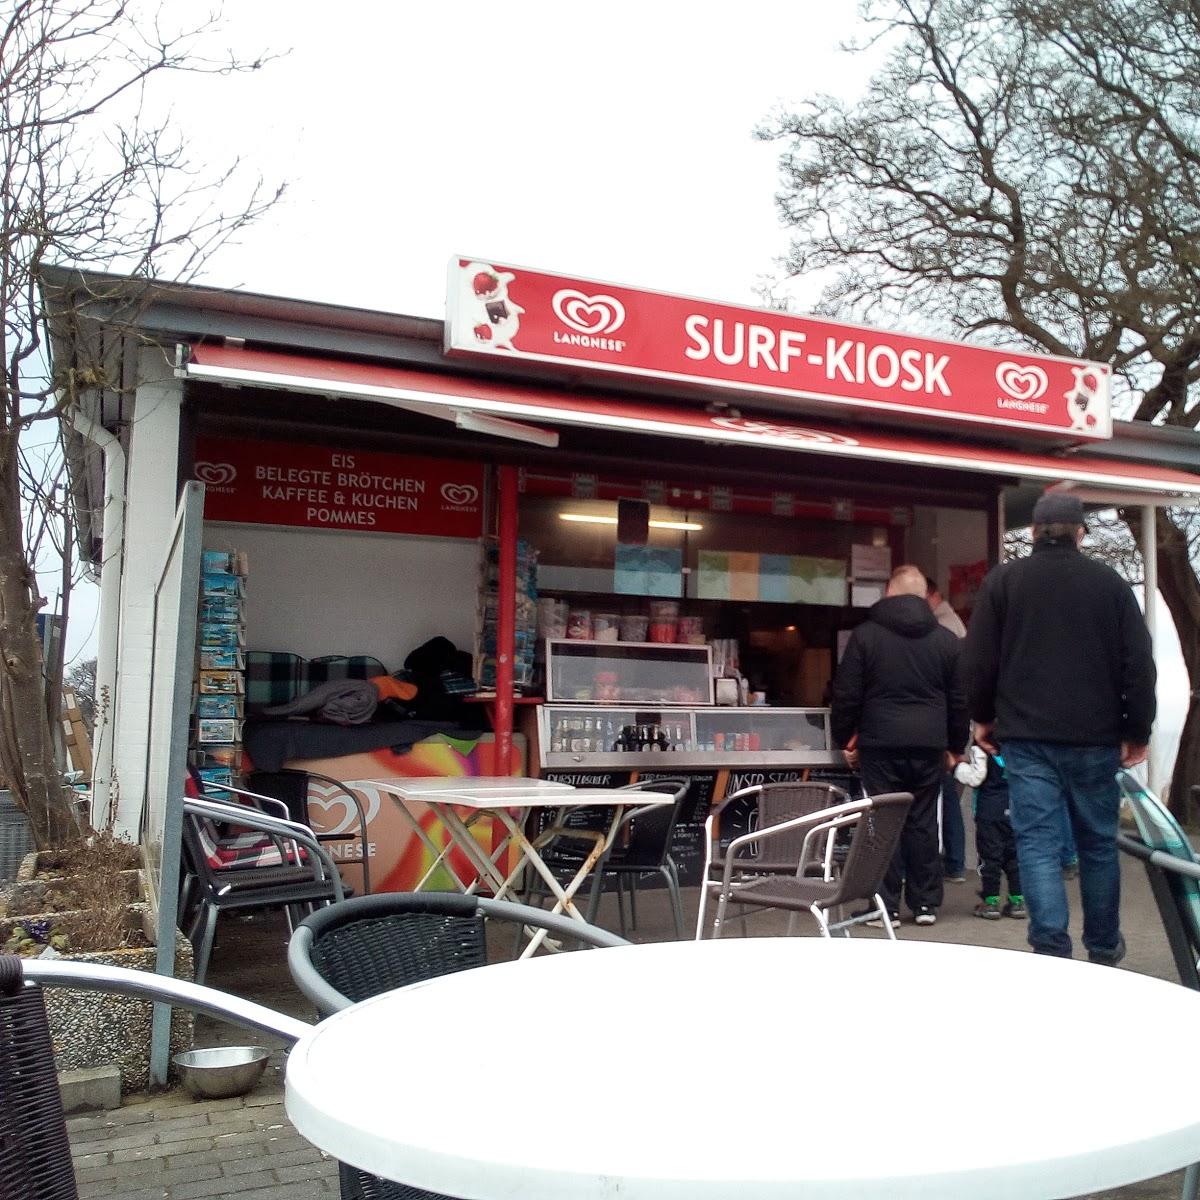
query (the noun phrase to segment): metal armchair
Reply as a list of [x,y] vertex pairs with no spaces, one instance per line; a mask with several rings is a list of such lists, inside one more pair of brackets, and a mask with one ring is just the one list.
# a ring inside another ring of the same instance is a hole
[[[714,893],[713,884],[725,878],[796,873],[802,853],[810,854],[801,872],[831,879],[836,863],[836,829],[819,843],[808,837],[807,827],[791,827],[796,820],[850,802],[849,794],[836,785],[820,782],[787,782],[755,785],[734,791],[711,808],[705,823],[706,856],[702,877],[696,932],[697,941],[702,937],[709,893]],[[755,830],[776,829],[776,834],[770,840],[754,839],[743,843],[746,852],[738,854],[732,867],[728,861],[733,846],[723,851],[719,842],[719,826],[722,816],[732,808],[750,801],[754,803],[756,817],[751,828]]]
[[371,894],[366,811],[359,796],[343,782],[328,776],[310,771],[290,768],[282,768],[273,772],[256,771],[249,778],[249,782],[256,790],[274,798],[285,806],[284,816],[310,827],[314,827],[310,809],[310,784],[314,782],[348,802],[347,812],[356,813],[356,829],[334,832],[316,832],[321,843],[349,841],[358,844],[358,856],[348,862],[362,868],[362,893]]
[[[222,804],[211,800],[184,800],[183,847],[191,890],[191,913],[187,931],[194,947],[196,980],[204,982],[219,914],[227,910],[284,906],[288,913],[289,927],[293,927],[296,912],[343,900],[346,894],[336,867],[312,831],[305,826],[239,805]],[[205,849],[206,830],[214,823],[231,823],[273,839],[282,855],[276,865],[214,868]]]
[[193,1009],[259,1032],[271,1033],[292,1045],[310,1026],[284,1014],[215,990],[165,976],[103,965],[59,960],[27,960],[0,955],[0,1194],[7,1200],[77,1200],[77,1190],[41,987],[54,985],[126,995]]
[[[638,878],[647,874],[661,874],[667,885],[677,937],[684,938],[684,923],[678,869],[669,851],[689,787],[688,779],[681,777],[638,781],[618,790],[672,792],[672,802],[641,805],[624,813],[615,830],[610,850],[595,866],[586,917],[589,923],[596,923],[605,877],[616,877],[620,934],[626,933],[625,892],[629,895],[630,924],[637,929],[636,892]],[[606,833],[611,814],[587,809],[570,815],[558,829],[554,839],[540,854],[549,867],[569,876],[574,873],[589,847],[572,838],[572,829],[586,830],[589,837],[600,830]],[[548,893],[543,880],[534,877],[528,895],[537,903]]]
[[[745,834],[731,842],[720,881],[706,881],[706,889],[717,894],[718,904],[713,924],[713,937],[721,937],[728,903],[787,910],[794,914],[788,928],[791,933],[797,914],[808,911],[814,918],[823,937],[839,931],[848,937],[851,926],[873,919],[881,919],[889,939],[896,936],[879,890],[895,850],[913,798],[912,793],[893,793],[838,805],[782,824]],[[734,879],[739,859],[748,847],[769,844],[772,839],[792,837],[802,835],[801,850],[793,865],[793,874],[765,873],[750,878]],[[844,829],[852,831],[845,861],[836,876],[808,873],[815,846],[828,845],[831,836]],[[830,920],[830,910],[859,900],[868,902],[868,910],[842,919]],[[701,925],[696,932],[699,939],[704,932]]]

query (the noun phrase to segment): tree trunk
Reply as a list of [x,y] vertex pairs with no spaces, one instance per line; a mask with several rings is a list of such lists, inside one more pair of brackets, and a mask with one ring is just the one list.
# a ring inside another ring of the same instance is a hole
[[[1173,618],[1190,683],[1191,696],[1170,786],[1169,805],[1179,815],[1187,815],[1190,786],[1200,784],[1200,701],[1196,698],[1200,688],[1200,582],[1191,561],[1187,534],[1173,523],[1165,511],[1160,510],[1156,525],[1156,534],[1159,589]],[[1140,546],[1141,514],[1137,509],[1122,510],[1122,515]]]
[[[35,842],[40,849],[63,845],[80,829],[71,797],[64,788],[55,759],[52,736],[45,710],[45,693],[36,623],[36,580],[26,561],[19,494],[15,477],[16,455],[4,453],[0,444],[0,768],[17,804],[29,818]],[[0,440],[17,436],[11,431],[0,434]]]

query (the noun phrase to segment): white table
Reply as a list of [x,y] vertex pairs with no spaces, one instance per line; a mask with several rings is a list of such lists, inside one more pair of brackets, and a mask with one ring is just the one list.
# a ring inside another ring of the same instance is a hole
[[[805,938],[749,938],[585,951],[481,968],[391,992],[332,1017],[300,1040],[287,1062],[286,1105],[297,1130],[322,1150],[375,1174],[466,1200],[855,1200],[866,1195],[902,1200],[1031,1200],[1079,1195],[1149,1178],[1189,1164],[1200,1155],[1200,1051],[1192,1034],[1200,1020],[1200,993],[1134,973],[1020,952],[937,943]],[[540,1030],[567,1024],[594,1067],[570,1097],[561,1091],[572,1070],[557,1057],[563,1041],[538,1054]],[[513,1087],[496,1093],[480,1080],[477,1043],[465,1030],[512,1047]],[[1121,1034],[1131,1020],[1149,1020],[1166,1033],[1167,1055]],[[948,1088],[936,1063],[947,1045],[963,1056],[963,1085]],[[995,1071],[975,1079],[972,1063]]]
[[[629,808],[668,803],[672,793],[643,790],[576,788],[569,784],[514,777],[413,778],[397,777],[355,781],[392,796],[413,831],[435,858],[414,889],[420,892],[440,866],[449,872],[461,892],[472,892],[483,884],[499,900],[515,893],[527,868],[535,870],[545,882],[555,900],[553,912],[563,912],[581,922],[585,919],[574,903],[575,894],[611,846],[622,816]],[[612,817],[604,830],[570,830],[572,838],[592,843],[575,873],[564,885],[541,857],[539,850],[565,830],[557,823],[530,840],[524,829],[531,808],[567,809],[594,806],[610,808]],[[416,799],[427,805],[450,834],[450,845],[438,848],[407,804]],[[506,834],[489,854],[482,848],[469,827],[483,815],[502,825]],[[447,858],[452,846],[461,850],[477,873],[473,881],[463,881],[452,869]],[[523,957],[530,957],[546,939],[546,930],[537,930],[524,948]],[[506,872],[499,865],[513,845],[520,851],[516,864]],[[458,810],[470,810],[465,820]]]

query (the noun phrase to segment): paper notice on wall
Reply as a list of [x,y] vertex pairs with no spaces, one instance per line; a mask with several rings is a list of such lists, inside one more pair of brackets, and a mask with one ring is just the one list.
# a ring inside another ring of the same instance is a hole
[[867,581],[863,582],[855,581],[852,586],[851,595],[851,606],[857,608],[867,608],[883,598],[885,593],[885,584],[881,582]]
[[891,549],[889,545],[876,546],[854,544],[851,548],[851,576],[855,579],[864,579],[885,580],[889,578],[892,568]]

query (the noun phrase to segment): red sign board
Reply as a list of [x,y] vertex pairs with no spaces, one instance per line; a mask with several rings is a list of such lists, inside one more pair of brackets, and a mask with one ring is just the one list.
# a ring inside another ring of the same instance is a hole
[[945,420],[1005,426],[1091,438],[1111,437],[1110,378],[1106,365],[1012,352],[618,286],[459,257],[450,265],[446,352],[555,362],[619,373],[682,380],[820,402],[852,411],[857,407],[905,412]]
[[206,485],[205,516],[207,520],[477,539],[481,535],[484,473],[481,465],[386,453],[333,450],[319,446],[202,436],[197,439],[194,478]]

